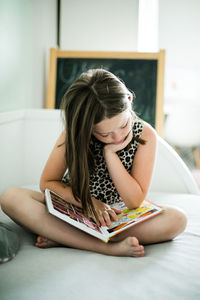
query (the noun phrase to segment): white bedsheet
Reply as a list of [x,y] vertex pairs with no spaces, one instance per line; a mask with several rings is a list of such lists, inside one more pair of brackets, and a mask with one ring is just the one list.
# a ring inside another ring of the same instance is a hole
[[[0,300],[47,299],[67,299],[72,300],[77,299],[111,300],[134,299],[147,300],[151,299],[162,300],[173,300],[177,299],[190,300],[196,300],[200,299],[200,196],[183,194],[150,194],[148,198],[158,204],[174,205],[183,209],[186,213],[188,217],[188,224],[184,233],[170,242],[151,245],[145,247],[145,256],[141,258],[117,257],[107,256],[84,251],[61,247],[49,249],[39,249],[33,246],[35,236],[25,231],[17,225],[12,224],[20,234],[21,238],[21,247],[16,257],[11,261],[0,266]],[[0,218],[1,221],[10,222],[6,216],[1,213]]]

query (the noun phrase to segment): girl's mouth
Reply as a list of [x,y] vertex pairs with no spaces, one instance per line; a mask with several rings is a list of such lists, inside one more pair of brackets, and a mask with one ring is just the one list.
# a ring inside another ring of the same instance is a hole
[[118,142],[113,143],[116,145],[121,144],[126,140],[124,139]]
[[125,141],[128,137],[132,129],[128,132],[128,133],[125,138],[118,142],[113,143],[116,145],[121,144],[124,142],[125,142]]

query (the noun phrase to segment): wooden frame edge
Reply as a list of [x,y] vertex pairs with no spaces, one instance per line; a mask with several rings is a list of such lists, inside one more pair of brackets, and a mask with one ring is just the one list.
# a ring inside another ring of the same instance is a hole
[[158,59],[160,54],[160,52],[127,52],[107,51],[85,51],[61,50],[57,50],[57,57],[60,58],[74,58],[72,57],[79,58],[100,58],[127,59]]
[[55,101],[56,83],[57,60],[57,54],[59,50],[58,50],[55,48],[51,48],[50,50],[49,67],[49,71],[48,86],[47,91],[46,108],[49,109],[54,109],[55,107]]
[[163,109],[164,101],[164,77],[165,55],[165,50],[161,50],[158,52],[125,52],[91,51],[74,51],[62,50],[55,48],[50,48],[50,59],[48,84],[46,104],[46,109],[54,109],[55,107],[56,80],[57,58],[74,58],[72,57],[81,58],[112,58],[121,59],[145,59],[149,60],[152,59],[156,59],[158,63],[157,70],[157,75],[156,98],[156,105],[155,124],[155,128],[157,132],[161,137],[163,136],[164,118],[164,107]]
[[157,73],[157,80],[156,99],[156,109],[155,124],[155,128],[158,134],[162,137],[163,137],[164,119],[164,78],[165,58],[165,50],[160,50],[159,55]]

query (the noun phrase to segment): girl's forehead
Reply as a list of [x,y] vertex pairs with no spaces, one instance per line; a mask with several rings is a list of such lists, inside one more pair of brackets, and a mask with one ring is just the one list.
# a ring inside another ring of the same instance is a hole
[[111,118],[106,118],[100,122],[94,125],[94,129],[95,131],[104,133],[105,132],[111,132],[119,128],[124,125],[126,125],[123,123],[126,123],[131,114],[130,115],[130,110],[127,110]]

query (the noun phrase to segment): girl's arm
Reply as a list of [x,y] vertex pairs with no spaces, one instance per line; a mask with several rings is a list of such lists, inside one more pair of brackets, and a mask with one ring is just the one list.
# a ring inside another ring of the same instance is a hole
[[[112,144],[104,146],[104,154],[108,170],[115,186],[119,194],[125,203],[127,207],[131,209],[139,206],[145,198],[147,194],[151,180],[154,165],[156,148],[156,136],[155,132],[149,124],[145,123],[141,137],[143,139],[147,142],[145,145],[138,144],[138,148],[135,155],[132,169],[130,175],[127,171],[120,160],[116,152],[122,149],[126,146],[123,145],[126,141],[122,144],[118,145],[112,145]],[[129,143],[129,138],[131,139],[131,135],[130,137],[127,138],[127,144]]]
[[[64,174],[67,168],[65,157],[65,132],[63,132],[58,139],[48,159],[41,176],[40,182],[40,186],[42,193],[47,188],[53,191],[59,195],[64,199],[69,202],[77,206],[81,207],[81,203],[76,201],[73,196],[71,188],[61,182]],[[116,212],[117,213],[121,211],[117,210],[109,209],[110,207],[103,202],[96,200],[93,196],[92,200],[96,209],[98,217],[97,224],[104,226],[107,225],[108,227],[111,223],[110,219],[117,220]]]
[[71,188],[66,185],[63,183],[61,181],[65,172],[67,168],[65,157],[65,131],[63,131],[63,132],[58,139],[47,161],[41,176],[40,183],[40,188],[43,193],[46,188],[47,188],[53,191],[59,195],[64,199],[69,202],[74,204],[75,205],[80,207],[81,203],[76,201],[74,197],[73,196]]

